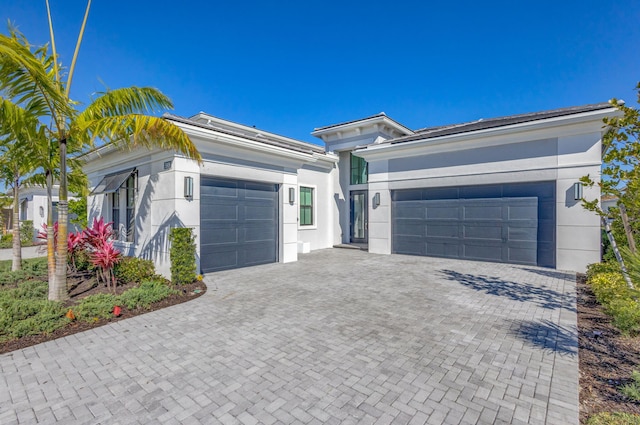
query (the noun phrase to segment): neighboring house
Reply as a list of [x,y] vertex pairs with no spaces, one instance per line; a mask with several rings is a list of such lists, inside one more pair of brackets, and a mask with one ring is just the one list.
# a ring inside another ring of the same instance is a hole
[[[22,186],[19,191],[19,215],[20,223],[29,220],[33,222],[34,232],[34,240],[38,231],[42,230],[42,225],[47,223],[48,212],[47,203],[47,192],[46,188],[38,186]],[[52,190],[53,216],[53,222],[58,221],[58,212],[57,208],[59,187],[55,185]],[[73,196],[68,199],[76,199]]]
[[610,208],[615,207],[617,207],[618,201],[618,197],[614,195],[603,195],[601,198],[601,208],[603,212],[608,213]]
[[[312,134],[322,139],[327,149],[200,113],[188,119],[165,113],[164,118],[185,130],[200,151],[204,160],[203,166],[171,151],[139,149],[123,152],[110,143],[85,155],[85,168],[93,191],[89,198],[89,220],[100,215],[116,224],[120,248],[127,254],[154,260],[160,273],[169,275],[169,229],[181,225],[195,229],[198,267],[202,273],[266,263],[296,261],[299,252],[327,248],[343,243],[353,243],[379,254],[395,253],[493,261],[583,271],[587,264],[600,260],[600,224],[597,216],[583,209],[573,193],[581,175],[600,176],[603,118],[617,113],[615,109],[605,103],[416,130],[412,130],[383,114],[316,129]],[[586,198],[599,196],[598,187],[584,188]]]

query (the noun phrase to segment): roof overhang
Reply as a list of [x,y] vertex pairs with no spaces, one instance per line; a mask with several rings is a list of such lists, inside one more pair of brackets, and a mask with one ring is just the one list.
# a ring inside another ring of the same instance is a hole
[[395,144],[391,141],[382,144],[370,145],[353,152],[368,161],[391,159],[430,154],[465,150],[481,147],[496,146],[542,139],[553,137],[561,137],[580,134],[602,132],[606,129],[602,119],[621,114],[617,108],[610,108],[567,116],[557,117],[505,126],[437,137],[419,139]]
[[372,129],[380,131],[386,128],[390,132],[396,133],[399,135],[406,135],[415,134],[412,130],[406,127],[382,113],[377,115],[362,119],[339,124],[332,125],[316,129],[310,134],[321,139],[326,142],[330,140],[332,136],[337,136],[337,139],[342,138],[342,135],[353,132],[357,135],[367,129]]

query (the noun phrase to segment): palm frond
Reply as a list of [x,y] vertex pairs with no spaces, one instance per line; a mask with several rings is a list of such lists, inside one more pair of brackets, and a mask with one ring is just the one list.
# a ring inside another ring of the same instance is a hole
[[157,148],[168,150],[174,150],[201,163],[202,159],[199,152],[191,140],[182,129],[170,122],[158,117],[135,114],[107,117],[90,122],[87,131],[94,137],[122,143],[131,148],[143,146],[150,149]]
[[12,98],[17,98],[16,103],[27,103],[29,108],[45,113],[60,124],[60,117],[70,116],[72,111],[59,82],[52,78],[52,73],[46,67],[52,65],[51,61],[43,59],[41,50],[38,57],[32,51],[30,45],[14,31],[10,37],[0,33],[0,80],[2,87]]

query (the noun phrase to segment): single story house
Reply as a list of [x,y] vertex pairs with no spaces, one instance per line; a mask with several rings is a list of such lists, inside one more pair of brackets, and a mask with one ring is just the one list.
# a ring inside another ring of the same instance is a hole
[[170,151],[139,149],[123,152],[110,143],[85,155],[85,169],[93,190],[88,200],[89,219],[100,216],[115,222],[119,241],[117,246],[127,254],[154,260],[160,273],[169,274],[169,228],[185,225],[195,230],[198,267],[202,273],[267,263],[296,261],[300,253],[352,243],[378,254],[404,254],[501,262],[579,271],[600,259],[600,222],[598,216],[581,208],[579,197],[598,198],[599,188],[583,188],[578,179],[586,174],[600,178],[603,118],[617,113],[609,103],[603,103],[413,130],[382,113],[365,118],[317,128],[311,133],[323,141],[325,147],[300,141],[201,113],[188,118],[167,114],[163,117],[183,129],[199,149],[204,161],[202,165]]
[[[37,186],[22,186],[19,190],[19,218],[21,223],[28,220],[33,221],[34,235],[34,241],[38,232],[42,230],[42,226],[47,223],[48,214],[47,201],[47,191],[45,187]],[[59,186],[55,185],[52,189],[53,218],[53,222],[58,221],[58,215],[57,206],[59,198],[58,197]],[[72,196],[68,199],[78,199]],[[73,225],[71,230],[76,230]]]

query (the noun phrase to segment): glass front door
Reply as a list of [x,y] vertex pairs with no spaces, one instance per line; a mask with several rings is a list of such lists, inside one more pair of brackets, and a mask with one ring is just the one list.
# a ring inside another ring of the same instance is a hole
[[350,223],[351,243],[368,243],[368,220],[367,191],[352,191],[350,194]]

